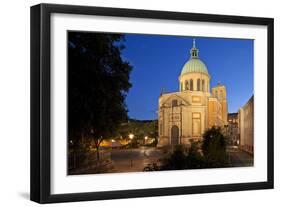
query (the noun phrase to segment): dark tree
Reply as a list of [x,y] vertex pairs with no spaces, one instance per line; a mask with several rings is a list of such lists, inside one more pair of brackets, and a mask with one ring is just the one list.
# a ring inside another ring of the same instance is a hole
[[199,149],[199,143],[197,142],[192,141],[189,149],[188,154],[186,158],[186,165],[188,169],[200,169],[205,167],[204,157],[200,154]]
[[179,170],[186,169],[186,155],[184,147],[181,145],[177,145],[171,154],[166,158],[162,160],[163,164],[163,170]]
[[212,128],[206,131],[203,135],[203,142],[202,149],[205,159],[207,167],[223,167],[227,166],[227,162],[226,143],[226,138],[221,131],[221,128],[217,127],[212,127]]
[[90,138],[94,141],[97,152],[97,156],[99,160],[99,146],[103,139],[113,135],[121,122],[127,120],[127,108],[125,104],[126,95],[131,85],[129,81],[129,77],[132,67],[129,63],[123,60],[121,56],[122,49],[124,49],[124,35],[113,34],[74,32],[69,32],[68,35],[68,131],[69,137],[73,142],[78,143],[83,137]]

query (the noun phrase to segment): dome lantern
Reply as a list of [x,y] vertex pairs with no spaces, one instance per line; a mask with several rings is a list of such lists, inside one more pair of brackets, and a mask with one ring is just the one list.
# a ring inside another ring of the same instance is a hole
[[194,38],[193,41],[193,46],[190,51],[190,58],[199,58],[198,54],[199,52],[199,51],[196,47],[196,43]]

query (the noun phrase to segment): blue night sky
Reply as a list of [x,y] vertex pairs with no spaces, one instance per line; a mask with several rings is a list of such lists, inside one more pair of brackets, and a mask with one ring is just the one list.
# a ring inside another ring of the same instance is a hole
[[[126,103],[129,111],[129,117],[140,120],[153,119],[157,119],[158,100],[162,87],[165,92],[174,92],[179,90],[178,76],[180,75],[183,66],[189,58],[189,51],[192,46],[192,41],[193,37],[186,37],[151,35],[125,34],[125,48],[122,53],[123,59],[129,61],[133,68],[130,80],[133,86],[130,90],[126,99]],[[196,45],[199,50],[199,57],[206,65],[211,78],[211,87],[215,86],[219,82],[225,85],[227,90],[228,108],[228,112],[235,112],[246,103],[253,93],[253,40],[237,39],[211,38],[196,38]]]

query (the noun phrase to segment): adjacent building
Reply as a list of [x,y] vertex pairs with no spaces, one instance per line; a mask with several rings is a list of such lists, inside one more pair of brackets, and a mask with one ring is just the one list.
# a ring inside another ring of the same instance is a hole
[[244,150],[252,154],[254,153],[254,97],[253,95],[243,107],[239,109],[238,116],[238,122],[239,120],[238,129],[240,138],[239,147]]
[[190,140],[197,140],[202,138],[202,135],[206,129],[215,126],[226,126],[228,117],[227,96],[226,86],[220,84],[210,89],[210,81],[211,77],[205,64],[199,57],[199,51],[195,44],[195,40],[193,40],[193,46],[190,50],[190,58],[184,65],[178,79],[179,83],[179,91],[172,93],[161,93],[159,98],[158,115],[159,127],[158,131],[159,135],[159,139],[158,146],[164,146],[182,144],[190,144]]
[[235,145],[236,147],[239,143],[239,139],[238,124],[238,113],[229,113],[228,116],[228,121],[227,134],[229,138],[230,145]]

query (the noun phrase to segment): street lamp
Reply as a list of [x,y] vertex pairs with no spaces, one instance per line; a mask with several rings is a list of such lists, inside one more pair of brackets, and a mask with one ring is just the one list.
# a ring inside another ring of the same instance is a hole
[[113,138],[111,141],[111,148],[113,151],[113,143],[116,142]]
[[134,134],[130,133],[132,134],[129,134],[129,138],[132,140],[134,138]]
[[145,143],[143,144],[146,144],[148,137],[149,136],[145,136],[144,139],[145,139]]
[[131,169],[132,167],[132,141],[134,137],[134,134],[130,133],[132,134],[129,134],[129,137],[131,141],[130,140],[131,146]]
[[148,136],[145,136],[144,139],[144,143],[143,150],[144,148],[143,153],[144,158],[145,157],[146,151],[146,146],[145,146],[147,142]]

